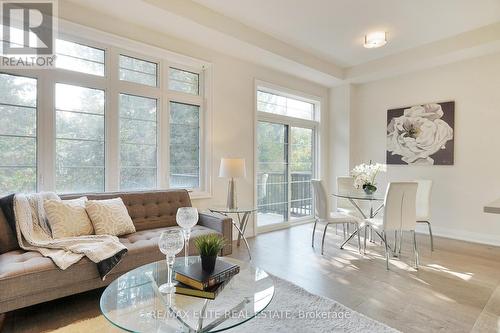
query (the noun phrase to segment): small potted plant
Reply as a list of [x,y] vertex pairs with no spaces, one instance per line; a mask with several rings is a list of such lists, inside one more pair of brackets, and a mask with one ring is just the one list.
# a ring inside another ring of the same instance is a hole
[[195,239],[195,246],[198,250],[201,258],[202,269],[207,272],[211,272],[214,270],[217,257],[220,252],[223,248],[225,244],[224,239],[219,236],[215,234],[209,234],[207,235],[203,235]]

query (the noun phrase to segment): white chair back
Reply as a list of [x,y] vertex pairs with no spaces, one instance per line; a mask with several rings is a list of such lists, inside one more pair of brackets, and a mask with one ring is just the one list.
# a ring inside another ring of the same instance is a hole
[[[339,193],[349,193],[354,191],[355,190],[354,185],[354,177],[344,176],[342,177],[337,177],[337,188]],[[353,206],[349,201],[348,199],[342,198],[337,198],[336,201],[336,208],[339,210],[345,210],[349,211],[353,210]]]
[[[354,186],[354,178],[349,176],[344,176],[340,177],[337,177],[337,187],[339,193],[354,193],[359,192],[362,196],[365,192],[361,189],[356,189]],[[359,217],[363,217],[348,199],[342,198],[336,198],[336,206],[337,210],[343,213]],[[369,203],[365,201],[361,200],[357,200],[358,207],[365,212],[369,212]]]
[[321,181],[319,180],[310,180],[313,188],[314,198],[315,218],[322,220],[329,218],[328,200],[326,191]]
[[383,219],[384,223],[384,230],[415,230],[416,224],[416,196],[418,184],[415,182],[391,182],[388,187],[386,193],[384,207],[384,215]]
[[418,183],[417,195],[416,210],[417,221],[430,221],[430,213],[431,195],[433,183],[432,180],[415,180],[416,183]]

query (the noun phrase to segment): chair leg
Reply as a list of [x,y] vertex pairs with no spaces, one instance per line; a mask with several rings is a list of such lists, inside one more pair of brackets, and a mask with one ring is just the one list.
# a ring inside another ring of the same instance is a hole
[[346,223],[344,223],[342,224],[343,230],[343,239],[345,240],[347,236],[346,235]]
[[360,254],[361,252],[361,246],[360,233],[359,226],[358,224],[354,225],[356,226],[356,230],[358,242],[358,250]]
[[403,238],[403,230],[400,230],[399,242],[399,246],[398,255],[401,255],[401,251]]
[[431,251],[434,251],[433,238],[432,230],[431,225],[429,221],[426,221],[426,222],[428,226],[430,237],[431,247]]
[[389,269],[389,249],[387,239],[387,235],[384,231],[383,236],[383,241],[385,245],[385,250],[386,262],[386,266],[387,272]]
[[364,227],[364,253],[366,256],[366,250],[367,234],[367,230],[368,226],[366,224]]
[[315,220],[314,223],[312,234],[312,246],[314,249],[314,241],[315,235],[315,231],[317,224],[317,220]]
[[413,235],[413,241],[414,249],[415,265],[415,269],[417,269],[418,271],[419,261],[418,251],[417,247],[416,234],[415,230],[412,231]]
[[394,256],[396,256],[397,250],[397,243],[398,239],[397,234],[397,230],[395,230],[394,233]]
[[327,223],[325,226],[322,238],[321,253],[322,256],[324,253],[324,245],[325,239],[327,228],[329,224]]

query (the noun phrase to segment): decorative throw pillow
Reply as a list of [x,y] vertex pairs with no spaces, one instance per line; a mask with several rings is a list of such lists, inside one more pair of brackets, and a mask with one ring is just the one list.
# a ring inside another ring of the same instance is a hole
[[52,232],[52,238],[57,239],[68,237],[74,237],[94,234],[94,229],[85,209],[85,204],[87,200],[87,197],[81,197],[81,198],[70,200],[57,200],[55,199],[45,200],[43,204],[46,216]]
[[118,236],[136,232],[135,227],[132,220],[129,215],[126,207],[121,198],[113,198],[115,199],[101,200],[90,200],[86,202],[86,209],[94,227],[96,235],[100,235],[104,234]]
[[17,239],[16,230],[16,225],[14,213],[13,205],[15,194],[11,194],[0,199],[0,207],[4,214],[6,220]]

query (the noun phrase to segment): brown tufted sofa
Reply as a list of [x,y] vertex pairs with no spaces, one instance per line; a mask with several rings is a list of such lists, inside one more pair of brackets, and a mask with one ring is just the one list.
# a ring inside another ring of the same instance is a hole
[[[136,227],[136,233],[121,236],[120,241],[127,246],[128,252],[110,274],[105,281],[101,281],[95,264],[85,258],[63,271],[56,267],[51,259],[41,256],[38,252],[26,251],[19,248],[15,236],[0,209],[0,314],[31,305],[86,291],[105,286],[124,273],[141,265],[160,260],[165,258],[158,248],[157,241],[162,231],[170,227],[176,226],[175,214],[179,207],[192,206],[187,190],[167,190],[160,191],[67,195],[63,195],[62,199],[70,199],[86,195],[91,200],[107,199],[121,196]],[[197,237],[203,234],[218,233],[226,238],[227,244],[221,255],[231,254],[232,228],[231,219],[209,214],[200,213],[198,223],[193,229],[191,242]],[[196,250],[194,246],[189,246],[190,254],[194,254]]]

